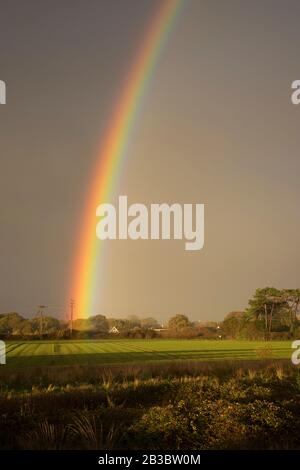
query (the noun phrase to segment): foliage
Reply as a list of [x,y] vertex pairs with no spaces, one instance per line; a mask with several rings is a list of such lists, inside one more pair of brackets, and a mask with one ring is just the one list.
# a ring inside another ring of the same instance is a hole
[[[2,422],[0,433],[0,449],[153,449],[157,450],[242,449],[300,449],[300,378],[298,369],[290,365],[270,363],[262,367],[260,362],[249,364],[225,364],[208,367],[197,364],[197,368],[170,370],[168,365],[161,366],[155,371],[146,367],[138,369],[130,376],[123,367],[122,372],[107,371],[103,376],[98,369],[82,369],[86,376],[76,376],[77,369],[73,370],[72,375],[63,373],[64,383],[60,382],[60,367],[38,386],[32,386],[34,377],[31,369],[22,372],[28,376],[27,382],[24,377],[21,384],[27,384],[20,394],[11,381],[4,381],[0,394],[0,414]],[[41,373],[36,369],[36,376]]]
[[245,323],[244,312],[230,312],[230,313],[226,315],[222,324],[222,331],[226,338],[232,339],[236,339],[240,337],[243,329],[244,329],[245,325]]
[[[12,313],[2,314],[0,316],[0,335],[5,336],[13,335],[13,334],[17,335],[22,333],[24,327],[26,327],[26,321],[22,316],[15,312],[10,312]],[[29,327],[30,329],[30,324]]]
[[189,320],[187,316],[182,314],[176,314],[175,316],[171,317],[168,324],[169,328],[169,329],[177,331],[180,330],[184,329],[190,326],[190,324]]
[[249,301],[249,306],[246,311],[246,315],[250,321],[255,321],[257,325],[259,325],[263,327],[265,339],[270,341],[274,323],[281,326],[284,325],[284,320],[288,314],[290,331],[293,331],[297,324],[297,312],[300,299],[300,293],[298,289],[285,289],[281,290],[271,287],[264,287],[266,288],[256,290],[253,296]]
[[300,302],[300,289],[279,289],[272,287],[258,288],[249,300],[248,308],[243,312],[229,312],[221,323],[213,322],[191,322],[186,315],[178,314],[169,319],[168,328],[161,328],[158,322],[153,317],[140,318],[135,315],[131,315],[126,318],[107,318],[103,315],[90,316],[86,319],[78,318],[73,321],[72,335],[70,331],[70,322],[63,322],[50,316],[27,319],[15,312],[0,315],[0,337],[6,339],[10,338],[31,339],[49,338],[80,339],[112,337],[109,332],[112,327],[116,327],[119,333],[119,337],[143,339],[159,336],[166,338],[182,338],[191,339],[195,338],[208,339],[268,340],[275,339],[290,339],[298,337],[300,328],[298,317]]

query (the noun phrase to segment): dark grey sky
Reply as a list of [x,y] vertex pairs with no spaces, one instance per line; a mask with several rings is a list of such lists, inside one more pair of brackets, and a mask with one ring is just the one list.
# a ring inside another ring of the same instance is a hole
[[[248,2],[244,0],[188,0],[163,54],[145,101],[142,114],[134,133],[118,193],[128,195],[130,202],[197,202],[206,204],[206,240],[204,249],[198,253],[184,252],[181,242],[113,242],[107,247],[102,281],[95,298],[94,313],[120,316],[129,314],[152,315],[162,320],[175,313],[186,313],[193,319],[220,319],[228,311],[243,308],[254,289],[262,286],[297,287],[298,281],[300,216],[299,211],[300,129],[300,108],[291,104],[290,82],[300,78],[299,52],[300,34],[300,5],[298,1],[259,0]],[[66,310],[66,297],[90,173],[103,134],[123,80],[152,14],[160,1],[146,0],[102,0],[76,1],[0,0],[0,78],[7,83],[7,105],[0,107],[0,216],[0,312],[15,310],[29,315],[37,303],[52,305],[51,313],[63,316]]]

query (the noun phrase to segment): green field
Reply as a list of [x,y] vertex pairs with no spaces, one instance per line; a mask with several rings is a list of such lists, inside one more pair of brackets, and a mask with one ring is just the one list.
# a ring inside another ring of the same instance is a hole
[[39,341],[26,341],[6,342],[7,366],[24,366],[88,364],[140,363],[144,362],[194,360],[200,361],[232,359],[277,359],[290,358],[292,353],[291,341],[277,341],[266,343],[262,341],[237,341],[223,340],[219,341],[205,340],[169,340],[155,339],[149,340],[141,339],[125,340],[93,340]]

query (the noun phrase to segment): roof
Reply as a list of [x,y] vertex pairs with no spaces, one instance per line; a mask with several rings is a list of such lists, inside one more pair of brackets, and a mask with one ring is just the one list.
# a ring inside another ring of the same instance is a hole
[[115,327],[117,326],[113,326],[109,331],[109,333],[119,333],[119,330]]

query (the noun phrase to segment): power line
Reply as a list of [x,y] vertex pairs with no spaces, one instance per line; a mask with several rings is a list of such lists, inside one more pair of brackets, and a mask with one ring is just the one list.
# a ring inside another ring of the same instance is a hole
[[40,335],[42,338],[43,332],[43,326],[44,310],[48,307],[45,305],[39,305],[38,308],[37,316],[39,319],[39,329]]

